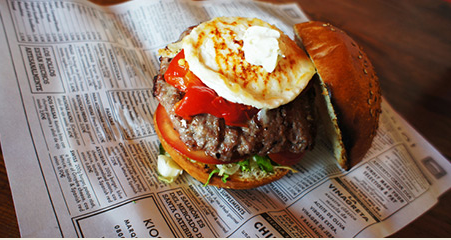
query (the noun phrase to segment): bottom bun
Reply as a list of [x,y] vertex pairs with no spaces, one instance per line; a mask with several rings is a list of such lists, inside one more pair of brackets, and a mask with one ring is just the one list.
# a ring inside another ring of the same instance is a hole
[[[219,176],[215,173],[210,179],[207,185],[215,186],[220,188],[239,189],[251,189],[268,184],[281,178],[287,174],[291,170],[280,168],[276,168],[273,173],[267,173],[262,176],[254,177],[256,176],[244,176],[244,174],[236,173],[228,177],[226,182],[223,182]],[[156,125],[155,128],[156,132],[164,149],[179,166],[190,175],[204,184],[208,181],[211,171],[216,168],[214,164],[207,164],[191,160],[182,155],[165,141],[158,127]],[[154,114],[154,123],[156,123],[156,114]]]

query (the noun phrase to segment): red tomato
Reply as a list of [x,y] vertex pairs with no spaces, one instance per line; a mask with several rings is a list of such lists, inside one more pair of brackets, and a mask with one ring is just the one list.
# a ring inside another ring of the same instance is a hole
[[224,163],[208,155],[203,151],[192,150],[187,147],[180,139],[179,133],[174,129],[165,109],[159,104],[155,112],[155,118],[156,120],[155,124],[165,141],[182,155],[189,158],[203,163],[210,164],[222,164]]
[[233,103],[226,100],[221,97],[217,97],[212,101],[212,105],[214,109],[215,109],[219,112],[219,116],[215,115],[215,116],[224,118],[226,124],[232,126],[238,126],[245,127],[247,120],[251,119],[259,110],[255,108],[241,104]]
[[226,124],[232,126],[246,126],[246,122],[254,116],[258,111],[258,109],[241,104],[230,102],[221,97],[219,97],[215,91],[203,84],[201,80],[190,71],[187,63],[184,58],[184,53],[183,50],[175,56],[170,63],[164,77],[167,82],[181,91],[185,92],[185,95],[181,101],[176,104],[174,109],[175,113],[185,119],[189,119],[197,114],[208,113],[220,118],[224,119]]
[[178,115],[186,119],[188,119],[195,115],[205,113],[209,113],[217,117],[221,117],[219,113],[216,109],[211,106],[212,101],[217,97],[217,94],[211,89],[205,86],[193,86],[188,88],[182,100],[177,103],[174,107],[174,112]]
[[299,153],[293,153],[288,151],[284,151],[284,152],[275,153],[273,154],[269,154],[268,157],[273,161],[281,165],[288,166],[294,165],[294,164],[298,163],[303,156],[304,156],[305,152]]
[[171,61],[164,75],[164,80],[181,91],[185,92],[190,86],[195,85],[203,85],[199,78],[192,73],[189,69],[188,64],[185,60],[184,56],[184,52],[183,50],[177,54]]

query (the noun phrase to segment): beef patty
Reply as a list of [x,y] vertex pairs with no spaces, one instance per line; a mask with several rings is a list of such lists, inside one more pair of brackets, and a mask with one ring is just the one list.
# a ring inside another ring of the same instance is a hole
[[312,148],[316,131],[314,108],[314,92],[313,87],[308,87],[293,101],[287,104],[271,110],[261,110],[249,120],[247,127],[238,127],[225,125],[224,120],[209,114],[200,114],[195,116],[189,121],[175,114],[173,110],[174,105],[183,98],[184,93],[166,82],[163,77],[168,67],[170,60],[169,58],[161,57],[159,74],[154,79],[154,86],[153,93],[160,103],[166,110],[171,120],[176,131],[180,132],[180,138],[189,148],[197,150],[203,150],[209,155],[221,161],[227,162],[232,159],[245,156],[262,155],[284,151],[299,153]]

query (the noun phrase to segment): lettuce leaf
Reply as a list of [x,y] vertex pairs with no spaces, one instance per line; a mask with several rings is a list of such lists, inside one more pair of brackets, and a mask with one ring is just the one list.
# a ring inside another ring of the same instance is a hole
[[208,178],[206,182],[203,186],[206,187],[209,183],[214,174],[219,173],[220,171],[220,169],[216,169],[218,168],[214,169],[212,172],[211,171]]
[[241,171],[246,172],[246,171],[250,171],[251,170],[249,158],[246,159],[238,162],[237,163],[240,167]]
[[264,157],[256,155],[252,157],[256,162],[259,168],[264,171],[269,173],[274,171],[273,165],[271,160],[270,158],[266,156]]

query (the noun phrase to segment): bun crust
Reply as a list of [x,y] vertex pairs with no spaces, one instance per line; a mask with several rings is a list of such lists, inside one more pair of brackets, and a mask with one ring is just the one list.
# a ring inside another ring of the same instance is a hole
[[343,31],[329,24],[314,21],[294,25],[294,29],[297,40],[309,55],[317,69],[320,80],[321,90],[327,104],[330,118],[337,134],[335,141],[341,148],[336,151],[335,155],[339,163],[344,169],[348,169],[360,162],[370,147],[378,127],[379,116],[381,111],[381,93],[378,80],[371,63],[360,47]]
[[[216,186],[220,188],[241,189],[250,189],[258,187],[264,185],[268,184],[281,178],[287,174],[290,171],[286,169],[275,169],[274,173],[273,173],[262,178],[245,178],[235,174],[229,177],[225,183],[221,179],[221,177],[214,175],[210,180],[208,185]],[[168,144],[164,139],[161,133],[157,127],[155,127],[156,132],[163,147],[173,160],[190,175],[199,181],[205,184],[207,182],[210,172],[214,169],[214,165],[211,165],[198,162],[191,161],[177,151]],[[156,114],[154,114],[154,122],[156,122],[155,118]]]

